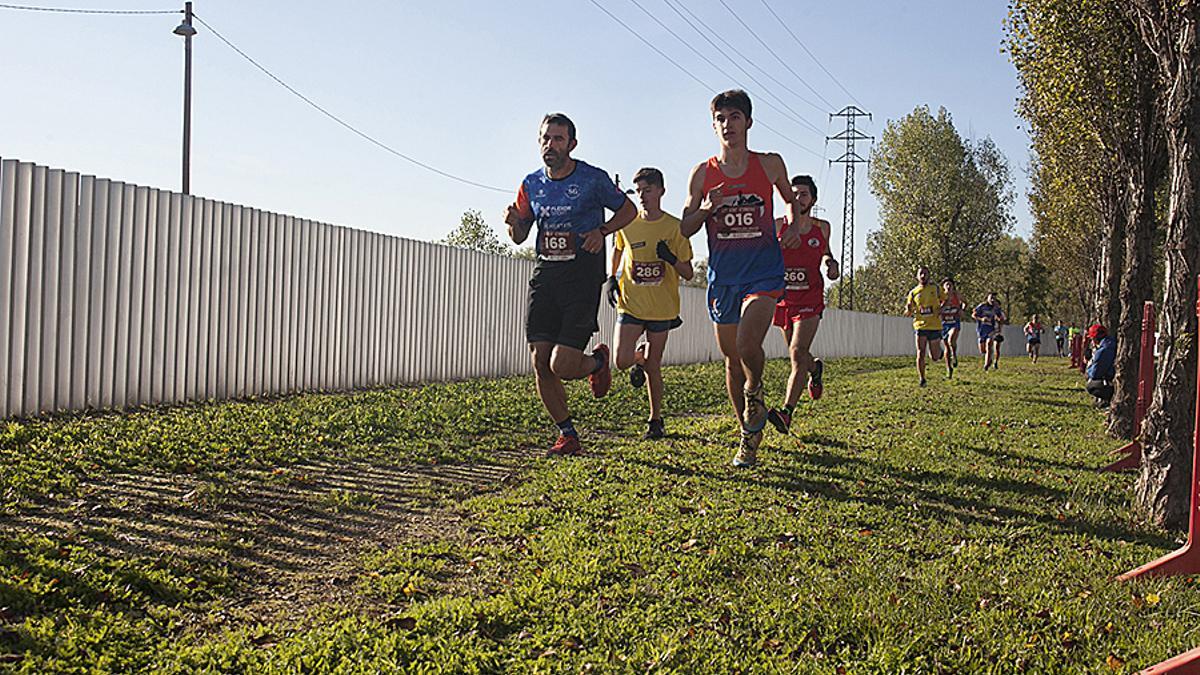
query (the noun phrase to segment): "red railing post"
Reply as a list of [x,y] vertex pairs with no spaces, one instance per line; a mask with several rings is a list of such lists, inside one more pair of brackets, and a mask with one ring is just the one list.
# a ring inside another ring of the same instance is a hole
[[1078,362],[1080,357],[1079,344],[1079,335],[1074,335],[1070,337],[1069,343],[1070,361],[1069,368],[1074,369],[1078,367]]
[[[1187,541],[1183,547],[1154,561],[1141,566],[1118,577],[1122,582],[1143,576],[1153,576],[1200,573],[1200,544],[1196,541],[1200,535],[1200,479],[1200,360],[1197,362],[1197,384],[1191,483]],[[1196,306],[1197,316],[1200,320],[1200,275],[1197,279],[1198,300]]]
[[1104,468],[1103,471],[1119,471],[1137,468],[1141,462],[1141,447],[1138,439],[1144,417],[1152,396],[1155,377],[1155,307],[1153,302],[1145,301],[1144,306],[1139,364],[1139,377],[1134,415],[1134,439],[1129,443],[1113,451],[1113,454],[1125,454],[1126,456]]

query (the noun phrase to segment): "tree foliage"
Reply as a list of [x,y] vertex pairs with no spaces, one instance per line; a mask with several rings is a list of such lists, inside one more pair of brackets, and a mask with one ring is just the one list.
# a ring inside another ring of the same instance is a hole
[[[979,273],[996,268],[999,245],[1011,230],[1013,194],[1007,161],[990,138],[972,142],[959,136],[949,112],[942,107],[935,115],[928,107],[920,107],[899,120],[889,121],[873,154],[869,185],[880,204],[880,229],[867,238],[868,263],[855,273],[854,290],[855,308],[867,311],[897,312],[903,309],[904,293],[914,282],[915,267],[922,264],[929,266],[937,279],[946,276],[955,278],[964,294],[980,294],[985,288]],[[838,283],[830,292],[833,302],[844,288]]]
[[487,225],[480,211],[469,209],[462,214],[459,226],[454,229],[443,239],[438,242],[448,245],[498,255],[513,255],[512,249],[501,241],[491,227]]

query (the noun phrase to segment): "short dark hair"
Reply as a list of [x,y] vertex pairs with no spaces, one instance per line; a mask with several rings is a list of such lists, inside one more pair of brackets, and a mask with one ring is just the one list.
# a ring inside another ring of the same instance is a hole
[[540,126],[544,127],[549,124],[564,126],[568,129],[568,138],[572,141],[576,139],[576,127],[573,121],[563,113],[547,113],[544,117]]
[[953,278],[948,276],[948,277],[943,278],[941,283],[944,285],[944,284],[949,283],[954,284],[956,283]]
[[715,114],[718,110],[727,109],[732,109],[740,111],[745,115],[747,119],[752,119],[752,104],[749,96],[744,90],[738,89],[732,89],[717,94],[712,100],[710,107],[710,112]]
[[661,188],[665,188],[663,174],[659,169],[651,167],[644,167],[639,169],[633,178],[634,185],[641,180],[657,186]]
[[815,201],[817,199],[818,191],[815,181],[810,175],[796,175],[791,180],[791,185],[795,187],[803,185],[808,187],[811,195]]

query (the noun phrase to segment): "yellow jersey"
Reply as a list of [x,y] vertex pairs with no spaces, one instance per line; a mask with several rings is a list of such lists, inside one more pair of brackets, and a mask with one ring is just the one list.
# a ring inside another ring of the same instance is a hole
[[620,296],[617,311],[648,321],[666,321],[678,317],[680,309],[679,285],[680,279],[674,267],[659,258],[656,250],[659,241],[665,241],[680,261],[691,261],[693,254],[690,243],[680,232],[680,219],[664,212],[657,220],[649,221],[640,213],[631,223],[617,232],[614,239],[614,248],[622,254],[619,280]]
[[941,305],[947,299],[944,291],[935,284],[915,286],[908,295],[906,306],[913,311],[913,327],[917,330],[940,330],[942,326],[940,311]]

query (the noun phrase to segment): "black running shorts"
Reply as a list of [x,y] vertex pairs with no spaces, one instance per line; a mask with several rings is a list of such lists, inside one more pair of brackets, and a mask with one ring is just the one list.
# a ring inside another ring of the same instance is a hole
[[528,306],[526,322],[526,334],[528,343],[549,342],[581,350],[585,349],[593,334],[599,330],[597,319],[604,277],[588,274],[576,275],[540,275],[536,273],[529,283]]

